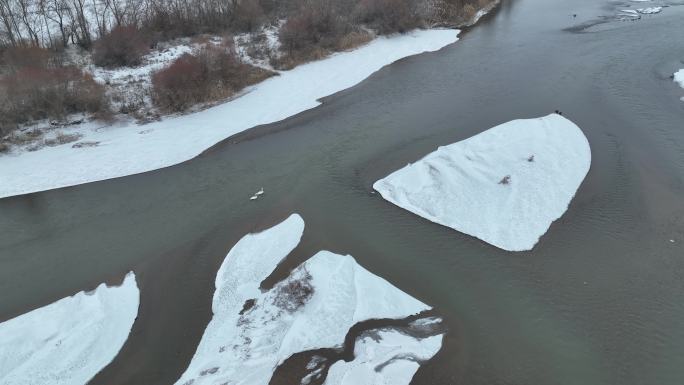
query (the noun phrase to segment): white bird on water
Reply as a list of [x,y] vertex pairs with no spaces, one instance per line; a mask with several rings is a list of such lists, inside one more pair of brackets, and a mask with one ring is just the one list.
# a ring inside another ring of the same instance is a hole
[[250,200],[255,200],[259,198],[259,196],[263,194],[264,192],[263,186],[259,191],[257,191],[254,195],[250,197]]

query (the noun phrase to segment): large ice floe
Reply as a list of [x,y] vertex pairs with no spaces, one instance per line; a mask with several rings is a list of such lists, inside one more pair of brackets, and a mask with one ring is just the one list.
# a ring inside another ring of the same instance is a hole
[[47,147],[31,152],[24,151],[7,155],[0,155],[0,197],[16,195],[79,184],[149,171],[173,165],[191,159],[219,141],[255,126],[276,122],[319,105],[319,99],[355,85],[384,66],[408,56],[439,49],[458,40],[458,30],[418,30],[406,34],[379,38],[356,50],[335,54],[325,59],[296,67],[251,87],[241,96],[229,102],[196,113],[169,118],[142,126],[133,123],[101,127],[91,123],[64,132],[83,136],[79,143]]
[[556,113],[541,118],[516,120],[497,126],[465,140],[440,148],[416,162],[405,167],[374,183],[373,187],[387,200],[400,207],[431,221],[476,237],[497,247],[511,251],[531,250],[554,220],[558,219],[565,211],[590,168],[591,158],[589,143],[579,127]]
[[354,358],[351,362],[339,361],[330,367],[324,385],[408,385],[422,362],[430,359],[440,350],[443,336],[437,335],[419,339],[395,330],[380,330],[371,332],[362,336],[355,341]]
[[[216,289],[212,303],[213,317],[206,329],[191,363],[176,384],[219,384],[264,385],[268,384],[277,366],[295,353],[317,349],[341,347],[349,329],[358,322],[371,319],[401,319],[431,308],[404,293],[383,279],[372,274],[356,263],[352,257],[321,251],[293,270],[289,277],[278,283],[268,291],[259,290],[260,284],[298,244],[304,229],[303,219],[295,213],[285,221],[266,231],[245,236],[229,252],[216,277]],[[403,347],[403,351],[413,351],[413,347],[420,345],[424,349],[435,350],[434,340],[429,340],[429,347],[425,349],[417,339]],[[425,350],[421,350],[417,354],[428,358]]]
[[0,385],[83,385],[114,359],[126,340],[137,316],[139,301],[139,292],[133,273],[129,273],[121,286],[111,288],[102,283],[93,292],[81,292],[6,321],[0,324]]

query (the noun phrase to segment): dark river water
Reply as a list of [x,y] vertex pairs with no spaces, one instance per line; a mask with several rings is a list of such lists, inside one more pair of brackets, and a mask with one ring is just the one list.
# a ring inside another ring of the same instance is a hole
[[[244,234],[269,227],[297,211],[307,222],[303,242],[291,255],[277,277],[321,249],[352,255],[366,268],[432,306],[444,319],[448,330],[442,351],[418,372],[412,384],[560,385],[627,384],[682,385],[684,381],[684,103],[679,99],[684,93],[668,76],[684,65],[684,6],[674,6],[635,22],[615,19],[616,10],[635,3],[594,0],[504,0],[501,8],[442,51],[407,58],[387,67],[355,87],[326,99],[324,105],[277,124],[256,128],[219,144],[194,160],[155,172],[0,200],[0,322],[102,282],[120,283],[126,271],[135,270],[141,292],[140,316],[118,358],[94,379],[93,384],[170,384],[186,369],[210,316],[215,274],[228,249]],[[508,253],[466,235],[429,222],[396,207],[370,192],[374,181],[435,149],[512,119],[544,116],[557,108],[583,129],[592,147],[592,168],[570,207],[531,252]],[[247,198],[262,186],[267,193],[255,203]]]

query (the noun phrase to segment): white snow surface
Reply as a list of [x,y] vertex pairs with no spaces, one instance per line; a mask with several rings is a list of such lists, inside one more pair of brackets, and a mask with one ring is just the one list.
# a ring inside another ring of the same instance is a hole
[[196,113],[169,118],[142,126],[129,122],[117,125],[101,126],[91,123],[64,132],[82,134],[81,141],[90,145],[74,149],[71,144],[47,147],[31,152],[21,152],[0,156],[0,198],[140,173],[173,165],[191,159],[218,142],[254,126],[276,122],[319,105],[318,99],[355,85],[382,67],[402,58],[424,52],[435,51],[458,40],[458,30],[417,30],[407,34],[378,38],[356,50],[335,54],[323,60],[302,65],[266,80],[250,88],[241,96],[229,102]]
[[356,340],[353,360],[349,362],[339,361],[331,366],[325,381],[323,385],[408,385],[422,362],[431,359],[441,348],[443,335],[436,335],[421,339],[415,338],[395,330],[381,330],[371,335],[364,335]]
[[128,336],[138,312],[139,300],[139,292],[133,273],[129,273],[121,286],[111,288],[102,283],[92,292],[80,292],[73,296],[61,299],[49,305],[34,310],[0,324],[0,385],[84,385],[115,358]]
[[431,221],[476,237],[497,247],[511,251],[531,250],[551,224],[563,214],[590,168],[591,156],[589,144],[583,133],[575,124],[559,115],[552,114],[541,118],[516,120],[502,124],[465,140],[439,148],[422,159],[399,170],[372,185],[385,199],[400,207]]
[[[272,272],[276,266],[299,242],[304,226],[302,218],[295,214],[282,223],[261,233],[248,235],[241,239],[228,254],[217,275],[213,306],[214,316],[207,327],[189,367],[176,384],[202,384],[267,385],[276,367],[294,353],[314,349],[341,346],[348,331],[356,322],[378,318],[403,318],[430,308],[426,305],[404,293],[386,281],[372,274],[356,263],[352,257],[321,251],[292,271],[289,277],[264,293],[259,290],[260,282]],[[252,308],[243,307],[249,299],[254,300]]]

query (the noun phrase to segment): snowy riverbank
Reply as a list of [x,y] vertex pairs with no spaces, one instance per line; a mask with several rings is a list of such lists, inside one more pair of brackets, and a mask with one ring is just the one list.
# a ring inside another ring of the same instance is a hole
[[117,287],[108,287],[104,284],[99,285],[93,292],[80,292],[73,296],[65,298],[7,321],[0,324],[0,384],[13,384],[73,385],[86,383],[114,359],[127,339],[138,312],[139,300],[139,293],[134,274],[130,273],[126,277],[122,285]]
[[563,215],[591,166],[591,154],[589,144],[579,127],[556,113],[545,117],[534,119],[516,120],[497,126],[465,140],[439,148],[422,159],[399,170],[376,182],[373,187],[387,200],[402,208],[429,220],[473,236],[500,248],[511,251],[531,250],[553,222]]
[[[286,220],[262,233],[245,235],[229,252],[218,272],[212,308],[214,315],[206,329],[191,363],[177,384],[210,384],[225,383],[249,385],[267,385],[277,366],[295,353],[317,349],[338,347],[342,345],[349,330],[353,325],[364,320],[389,318],[401,319],[431,308],[359,266],[352,257],[321,251],[292,271],[290,276],[265,292],[259,290],[260,284],[299,243],[304,229],[304,220],[295,213]],[[414,363],[393,364],[396,355],[391,353],[413,354],[424,360],[431,358],[441,348],[441,335],[422,339],[387,335],[387,343],[380,346],[385,352],[385,359],[376,358],[378,365],[385,364],[393,379],[397,374],[395,369],[400,367],[407,384],[419,366]],[[375,374],[377,379],[383,379],[384,369]]]
[[380,37],[353,51],[335,54],[325,59],[299,66],[251,87],[245,94],[229,102],[192,114],[168,118],[142,126],[131,122],[106,126],[90,123],[64,130],[66,134],[81,135],[79,142],[47,147],[34,151],[0,155],[0,198],[135,174],[170,166],[193,158],[206,149],[224,139],[255,126],[279,121],[319,105],[319,99],[357,84],[384,66],[402,58],[424,52],[435,51],[458,40],[458,30],[417,30],[403,35]]

